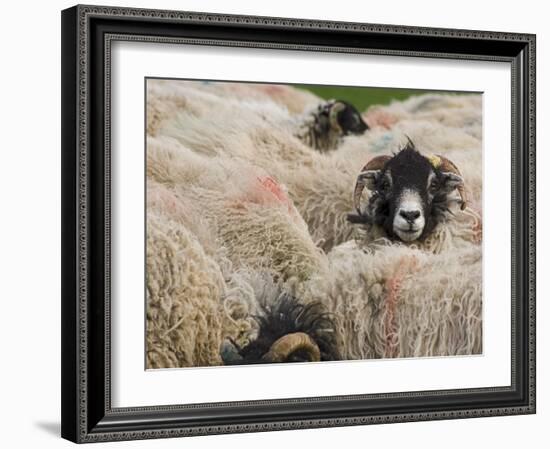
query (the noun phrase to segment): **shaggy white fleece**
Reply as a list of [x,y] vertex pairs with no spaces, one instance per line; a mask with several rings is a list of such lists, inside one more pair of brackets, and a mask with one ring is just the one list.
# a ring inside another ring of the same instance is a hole
[[[297,116],[320,100],[309,93],[286,86],[149,80],[147,95],[147,321],[148,367],[220,365],[219,349],[224,337],[245,344],[253,334],[259,279],[273,278],[304,301],[322,301],[335,317],[341,354],[350,359],[468,354],[481,353],[481,272],[482,204],[481,103],[479,95],[427,95],[368,109],[364,115],[371,129],[362,136],[347,137],[336,151],[323,154],[309,148],[294,136]],[[459,167],[467,184],[469,207],[464,211],[456,210],[454,218],[438,227],[430,238],[418,245],[393,244],[372,233],[360,230],[348,223],[345,216],[352,211],[352,192],[357,174],[371,157],[397,151],[408,135],[422,152],[445,155]]]

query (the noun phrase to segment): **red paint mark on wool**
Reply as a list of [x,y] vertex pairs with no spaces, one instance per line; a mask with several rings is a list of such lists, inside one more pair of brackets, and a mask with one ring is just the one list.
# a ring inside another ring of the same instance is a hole
[[393,358],[397,356],[398,338],[396,316],[396,310],[399,296],[405,276],[415,269],[418,264],[418,260],[413,256],[403,256],[400,260],[394,275],[388,278],[385,283],[386,295],[385,305],[386,311],[384,323],[385,333],[385,358]]
[[385,329],[386,334],[385,339],[385,357],[390,358],[396,357],[398,340],[397,337],[397,326],[395,320],[395,312],[398,294],[401,287],[401,280],[397,275],[386,280],[386,289],[387,293],[386,302]]
[[284,86],[273,84],[274,85],[267,84],[265,85],[258,85],[259,90],[262,90],[269,95],[275,95],[286,94],[288,89]]
[[290,213],[292,210],[292,203],[285,190],[275,179],[269,176],[258,176],[257,179],[261,185],[263,189],[271,194],[275,198],[277,202],[286,205]]
[[176,213],[181,213],[185,214],[185,211],[180,200],[178,198],[175,193],[171,191],[166,187],[159,185],[155,185],[154,187],[150,187],[147,192],[147,201],[150,203],[160,203],[168,212],[178,214]]
[[391,129],[398,121],[397,117],[384,111],[377,110],[373,110],[368,113],[364,114],[364,118],[368,125],[373,128],[380,127],[386,129]]

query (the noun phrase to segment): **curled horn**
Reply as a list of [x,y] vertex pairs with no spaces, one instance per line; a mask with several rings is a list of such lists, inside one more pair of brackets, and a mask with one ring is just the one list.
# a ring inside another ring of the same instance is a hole
[[370,160],[363,168],[357,178],[356,184],[354,189],[353,200],[353,204],[358,214],[362,215],[360,207],[360,202],[363,191],[365,187],[365,180],[364,176],[366,172],[373,171],[382,170],[387,161],[391,159],[391,156],[383,155],[382,156],[378,156]]
[[[437,158],[439,158],[439,163],[436,167],[443,172],[449,172],[454,174],[463,178],[463,177],[458,168],[452,161],[440,155],[437,155]],[[460,207],[462,211],[467,207],[467,200],[465,188],[463,184],[456,187],[461,199],[461,203]]]
[[320,361],[321,357],[319,347],[308,334],[301,332],[297,332],[295,333],[287,334],[275,341],[268,352],[262,358],[265,362],[277,363],[286,361],[289,355],[298,350],[305,350],[310,356],[311,361],[315,362]]

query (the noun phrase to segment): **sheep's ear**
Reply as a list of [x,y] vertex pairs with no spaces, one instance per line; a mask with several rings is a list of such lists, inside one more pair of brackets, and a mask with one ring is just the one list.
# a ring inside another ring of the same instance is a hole
[[360,182],[363,186],[370,190],[374,190],[376,184],[381,174],[381,170],[367,170],[360,173],[357,179],[358,184]]
[[463,178],[455,173],[447,172],[442,173],[443,177],[442,184],[442,188],[444,192],[448,193],[464,185]]
[[353,195],[353,201],[354,207],[360,217],[363,215],[361,208],[361,198],[365,187],[370,190],[374,190],[374,187],[380,175],[381,170],[364,170],[358,175],[356,182]]
[[375,157],[368,162],[363,168],[360,173],[357,180],[359,183],[364,177],[364,186],[368,188],[369,190],[373,190],[375,185],[379,178],[382,171],[388,162],[392,157],[387,155],[381,155]]

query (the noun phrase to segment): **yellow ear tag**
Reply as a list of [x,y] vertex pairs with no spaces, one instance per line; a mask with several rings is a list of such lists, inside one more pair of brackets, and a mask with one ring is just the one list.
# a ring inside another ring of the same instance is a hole
[[439,167],[441,164],[441,159],[439,156],[435,155],[432,155],[426,158],[430,161],[430,162],[434,168],[439,168]]

